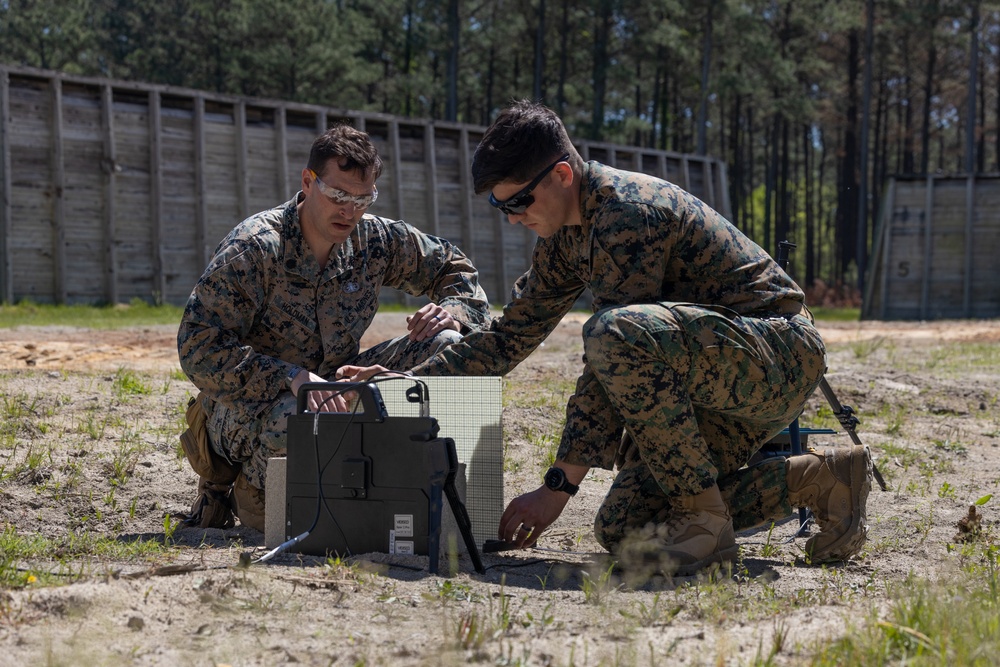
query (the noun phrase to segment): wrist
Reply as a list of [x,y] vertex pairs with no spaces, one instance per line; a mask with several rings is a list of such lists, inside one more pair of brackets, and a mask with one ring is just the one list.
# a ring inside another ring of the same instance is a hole
[[544,480],[544,486],[554,492],[564,493],[573,496],[579,491],[579,486],[571,482],[567,476],[566,471],[559,467],[553,466],[545,473]]
[[297,366],[293,366],[286,375],[285,380],[285,385],[289,390],[293,390],[293,383],[296,378],[303,369]]

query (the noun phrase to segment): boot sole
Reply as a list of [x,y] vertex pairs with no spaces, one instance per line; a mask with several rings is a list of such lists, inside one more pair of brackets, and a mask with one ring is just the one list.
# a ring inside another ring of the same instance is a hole
[[733,563],[737,560],[739,551],[738,544],[714,553],[701,560],[691,563],[682,564],[677,566],[672,573],[668,572],[663,573],[672,576],[693,576],[701,570],[713,564]]
[[853,510],[850,527],[841,538],[826,548],[822,554],[812,556],[813,562],[844,561],[859,552],[867,540],[868,528],[866,506],[872,483],[873,465],[870,450],[867,445],[863,445],[863,456],[852,456],[851,475],[851,488],[856,491],[852,498]]

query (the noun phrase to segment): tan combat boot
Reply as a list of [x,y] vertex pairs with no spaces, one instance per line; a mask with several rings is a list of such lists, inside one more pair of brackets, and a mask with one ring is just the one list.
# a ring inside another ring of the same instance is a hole
[[867,538],[866,502],[871,488],[873,464],[868,446],[856,445],[848,447],[831,447],[820,453],[812,450],[802,455],[788,458],[786,462],[786,478],[790,503],[794,506],[811,508],[821,532],[808,540],[805,547],[806,555],[815,563],[846,560],[860,551]]
[[233,514],[232,487],[231,483],[214,483],[201,476],[198,486],[198,494],[192,506],[191,513],[183,521],[184,525],[202,528],[230,528],[234,526],[235,522]]
[[242,524],[263,533],[265,529],[265,491],[251,485],[246,475],[240,473],[235,482],[232,495],[236,513]]
[[673,500],[672,520],[657,530],[658,535],[664,542],[661,548],[661,554],[669,565],[664,566],[664,574],[689,577],[710,564],[736,561],[738,552],[732,520],[717,485],[697,495],[677,498]]

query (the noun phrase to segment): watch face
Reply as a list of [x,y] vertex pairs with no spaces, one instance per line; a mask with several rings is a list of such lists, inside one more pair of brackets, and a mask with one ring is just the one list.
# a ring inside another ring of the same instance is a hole
[[546,486],[551,489],[557,491],[561,489],[566,480],[564,471],[558,468],[550,468],[547,472],[544,479]]

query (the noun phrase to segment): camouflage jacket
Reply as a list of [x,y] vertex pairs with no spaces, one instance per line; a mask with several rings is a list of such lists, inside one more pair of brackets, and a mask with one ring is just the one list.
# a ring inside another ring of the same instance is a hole
[[347,241],[335,246],[323,271],[303,240],[296,205],[302,193],[291,201],[248,218],[228,233],[190,295],[178,333],[178,347],[181,366],[192,382],[212,399],[230,404],[250,421],[285,389],[285,376],[297,365],[326,378],[359,352],[361,338],[377,313],[379,292],[384,285],[414,295],[425,295],[446,309],[466,332],[480,328],[490,320],[488,299],[478,283],[478,272],[466,256],[449,241],[425,234],[403,222],[365,214]]
[[[679,187],[652,176],[622,171],[591,161],[585,167],[581,185],[582,226],[565,226],[550,237],[537,240],[530,269],[518,279],[502,315],[487,329],[473,334],[412,370],[417,375],[504,375],[529,355],[555,327],[587,287],[592,291],[594,312],[612,306],[675,302],[725,307],[741,315],[770,315],[800,312],[805,295],[767,253],[706,204]],[[586,363],[567,407],[567,419],[557,457],[570,463],[611,469],[623,424]]]

